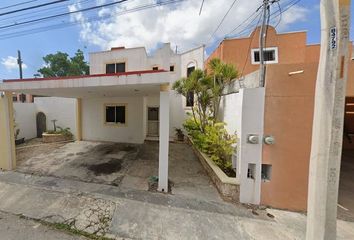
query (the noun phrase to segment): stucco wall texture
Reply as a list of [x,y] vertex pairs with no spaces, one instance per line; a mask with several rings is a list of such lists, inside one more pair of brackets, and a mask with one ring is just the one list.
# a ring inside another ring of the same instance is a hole
[[[264,127],[264,135],[274,135],[276,143],[272,145],[263,145],[263,155],[262,164],[272,164],[271,180],[261,184],[261,204],[267,205],[278,208],[294,210],[305,211],[307,207],[308,178],[311,144],[315,91],[320,45],[306,45],[306,32],[300,32],[277,34],[273,27],[269,27],[266,47],[278,47],[278,64],[267,64]],[[259,27],[248,38],[224,40],[209,58],[218,57],[225,62],[234,64],[238,69],[244,75],[259,69],[259,65],[253,65],[251,61],[251,48],[258,48]],[[354,63],[351,59],[349,66],[347,96],[354,96]],[[354,129],[354,122],[346,121],[347,128]],[[300,71],[305,72],[289,76],[289,72]],[[352,52],[352,46],[349,51]]]

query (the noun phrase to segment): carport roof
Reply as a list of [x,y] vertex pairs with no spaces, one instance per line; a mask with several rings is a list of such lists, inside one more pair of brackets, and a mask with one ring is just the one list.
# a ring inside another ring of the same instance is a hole
[[26,93],[36,95],[66,97],[89,97],[124,96],[147,95],[150,93],[157,93],[161,84],[171,83],[170,82],[171,75],[166,70],[148,70],[144,71],[135,71],[113,74],[101,74],[78,76],[43,78],[14,79],[8,80],[4,80],[0,85],[0,91],[6,91]]

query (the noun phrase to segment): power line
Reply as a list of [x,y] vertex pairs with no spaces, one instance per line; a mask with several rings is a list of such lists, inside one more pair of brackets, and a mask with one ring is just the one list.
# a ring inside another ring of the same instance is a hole
[[[47,14],[47,13],[54,12],[53,10],[56,9],[67,9],[68,5],[63,5],[65,6],[54,6],[47,8],[43,8],[39,10],[35,11],[34,11],[29,12],[21,13],[21,15],[9,16],[0,19],[0,22],[2,22],[6,20],[17,18],[15,21],[30,19],[31,17],[38,16],[37,13],[43,13],[43,12]],[[81,0],[83,1],[75,2],[75,4],[79,4],[92,1],[97,1],[95,0]],[[27,16],[25,15],[32,15],[34,16],[26,17],[22,18],[23,16]],[[18,18],[19,16],[20,18]]]
[[261,14],[261,12],[257,13],[259,12],[256,11],[254,12],[245,20],[237,26],[231,31],[227,34],[226,33],[225,38],[227,38],[227,36],[232,34],[232,33],[238,29],[244,24],[252,17],[255,15],[255,16],[252,20],[252,21],[248,23],[246,27],[242,30],[232,35],[238,35],[246,30],[248,30],[251,25]]
[[38,1],[40,0],[31,0],[29,1],[23,2],[11,5],[5,6],[6,7],[1,7],[0,10],[6,9],[18,6],[23,5],[34,2]]
[[[248,61],[249,55],[249,53],[251,49],[252,44],[254,37],[256,31],[255,30],[251,33],[253,34],[249,37],[251,38],[249,44],[246,57],[241,73],[241,76],[243,76],[244,71]],[[261,13],[257,23],[255,29],[257,28],[263,16],[262,13]]]
[[105,4],[100,5],[87,8],[73,11],[59,14],[49,16],[31,20],[17,23],[12,24],[3,26],[0,26],[0,29],[3,29],[18,26],[31,23],[37,22],[50,19],[64,16],[76,13],[89,11],[92,10],[104,7],[112,6],[118,4],[128,1],[129,0],[119,0],[121,1]]
[[[32,29],[20,32],[7,33],[7,34],[0,35],[0,40],[3,40],[21,36],[34,34],[42,32],[44,32],[57,29],[62,29],[62,28],[74,26],[81,23],[81,21],[75,21],[73,22],[63,23]],[[141,5],[141,6],[119,12],[114,15],[117,16],[123,15],[148,9],[156,7],[161,6],[178,3],[182,2],[187,0],[172,0],[159,3]],[[96,17],[86,20],[85,19],[85,23],[96,21],[98,20],[102,20],[110,17],[111,16],[108,16],[104,17]]]
[[207,44],[209,43],[212,38],[213,38],[215,34],[219,29],[222,24],[229,13],[233,7],[234,5],[237,1],[238,0],[234,0],[233,2],[226,13],[225,14],[219,24],[210,37],[207,42]]
[[203,8],[204,2],[204,0],[202,0],[201,6],[200,7],[199,16],[200,16]]
[[0,13],[0,16],[8,15],[11,14],[24,11],[33,9],[42,7],[55,4],[65,2],[70,0],[57,0],[57,1],[41,4],[29,7],[24,8],[11,11],[6,12],[4,13]]

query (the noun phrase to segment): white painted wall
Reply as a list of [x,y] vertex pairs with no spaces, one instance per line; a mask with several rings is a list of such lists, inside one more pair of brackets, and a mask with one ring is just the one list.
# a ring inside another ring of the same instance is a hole
[[[113,98],[96,98],[82,99],[83,140],[110,141],[116,142],[139,143],[143,143],[145,139],[145,119],[143,115],[144,113],[144,97],[115,97]],[[105,104],[126,104],[126,125],[122,126],[113,126],[105,124]]]
[[20,129],[20,132],[18,138],[23,138],[23,137],[28,140],[36,137],[36,107],[34,103],[15,103],[13,104],[14,108],[14,114],[15,122],[17,126],[16,128]]
[[[239,93],[240,95],[239,102],[241,102],[242,100],[240,121],[241,125],[239,132],[238,158],[240,162],[240,202],[245,203],[260,204],[261,178],[262,150],[263,142],[264,110],[265,88],[251,88],[249,89],[241,89]],[[248,142],[248,137],[251,133],[259,136],[259,144],[252,144]],[[255,168],[254,179],[248,178],[247,175],[249,164],[255,164]]]
[[36,112],[42,112],[46,115],[47,123],[47,130],[53,130],[53,124],[51,120],[57,119],[56,125],[65,128],[69,127],[74,136],[76,135],[76,99],[70,98],[46,97],[37,97],[33,100],[36,107]]

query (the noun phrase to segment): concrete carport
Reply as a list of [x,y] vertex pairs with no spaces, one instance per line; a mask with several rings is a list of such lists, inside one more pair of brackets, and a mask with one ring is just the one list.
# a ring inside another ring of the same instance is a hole
[[[101,74],[85,76],[53,78],[37,78],[27,79],[5,80],[0,85],[1,96],[0,101],[0,168],[4,170],[12,170],[16,168],[16,158],[14,140],[14,128],[12,96],[13,92],[17,92],[35,95],[73,98],[77,98],[76,117],[77,132],[75,133],[77,141],[86,140],[113,141],[122,142],[141,143],[145,140],[146,134],[146,117],[145,110],[146,98],[153,97],[159,97],[159,172],[158,191],[167,191],[168,187],[168,164],[170,108],[169,94],[170,84],[170,73],[163,70],[157,71],[142,71],[128,72],[117,74]],[[103,111],[105,104],[113,104],[116,102],[126,105],[125,109],[127,117],[127,123],[123,126],[111,126],[103,125],[105,116]]]

